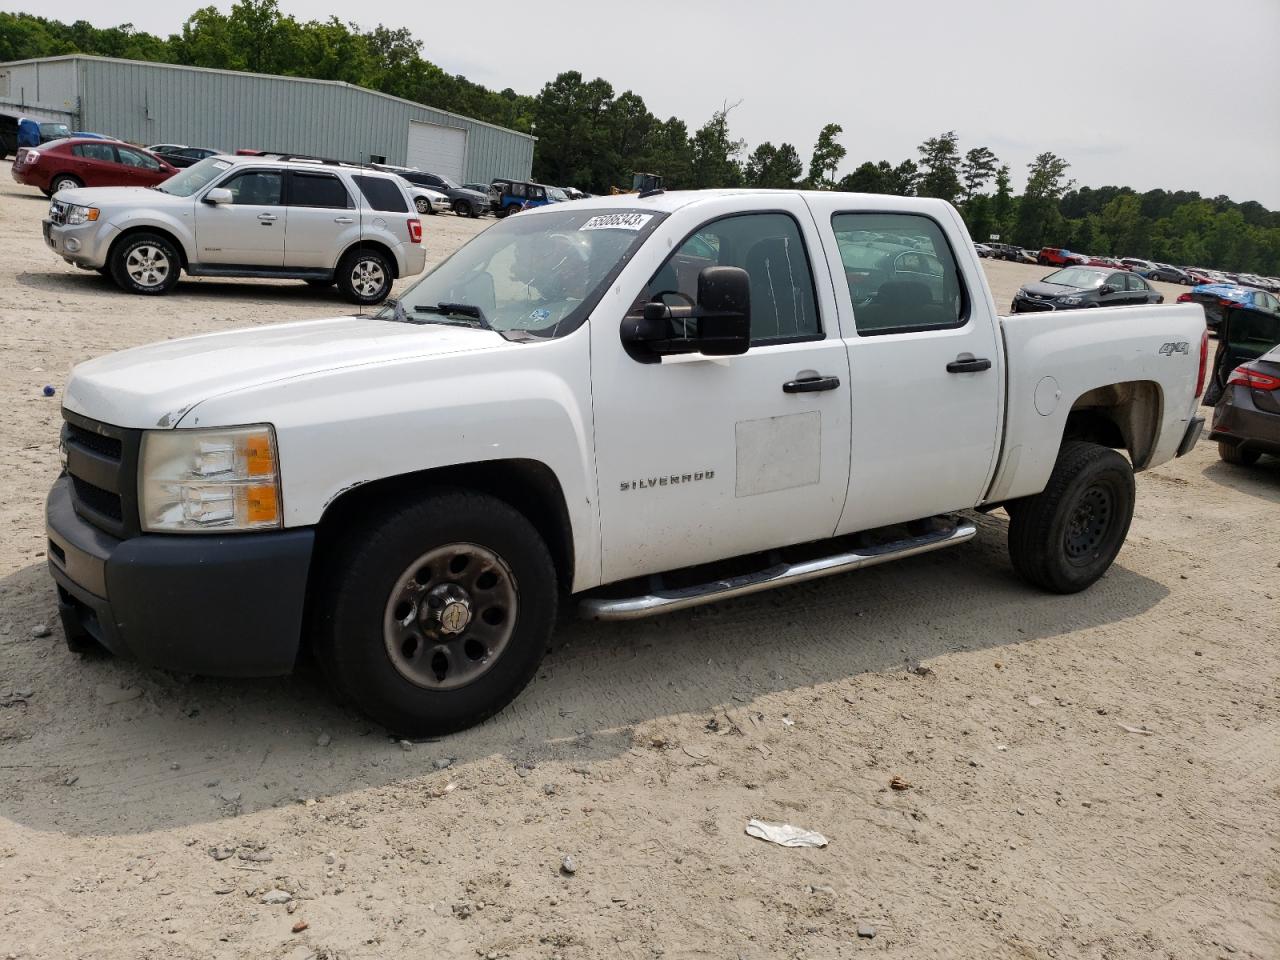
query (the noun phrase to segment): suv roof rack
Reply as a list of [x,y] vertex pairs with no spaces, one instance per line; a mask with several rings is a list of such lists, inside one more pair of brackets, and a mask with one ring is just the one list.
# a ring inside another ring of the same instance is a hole
[[249,152],[247,151],[239,155],[244,155],[273,158],[283,162],[291,162],[296,161],[336,166],[369,168],[373,165],[355,163],[334,159],[281,151],[265,150]]

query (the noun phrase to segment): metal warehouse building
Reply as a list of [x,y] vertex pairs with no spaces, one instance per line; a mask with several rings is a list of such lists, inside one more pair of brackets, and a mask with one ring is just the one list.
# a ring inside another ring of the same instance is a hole
[[173,142],[232,151],[242,148],[285,151],[359,162],[383,162],[416,167],[464,182],[489,182],[493,177],[530,178],[535,137],[342,82],[267,75],[79,55],[68,55],[0,64],[0,112],[25,114],[38,119],[66,121],[72,129],[98,132],[141,144]]

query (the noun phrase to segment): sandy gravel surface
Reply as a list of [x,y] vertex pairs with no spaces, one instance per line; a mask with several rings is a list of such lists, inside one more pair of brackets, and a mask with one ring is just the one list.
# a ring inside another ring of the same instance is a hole
[[[1241,470],[1218,462],[1211,445],[1138,478],[1138,510],[1128,542],[1109,576],[1081,597],[1042,596],[1016,581],[1006,559],[1004,514],[980,518],[977,540],[950,551],[638,624],[564,624],[536,682],[510,709],[480,728],[440,741],[403,746],[332,700],[311,668],[283,681],[231,682],[194,679],[67,653],[59,634],[43,550],[42,499],[57,471],[58,400],[40,396],[79,360],[126,346],[189,333],[342,312],[341,302],[297,283],[186,281],[166,299],[139,299],[65,265],[39,242],[43,198],[10,182],[6,163],[0,166],[0,777],[0,958],[380,958],[384,957],[651,958],[1015,957],[1020,958],[1268,958],[1280,956],[1280,548],[1280,460]],[[826,849],[784,849],[744,835],[750,816],[812,828],[830,838]],[[426,221],[429,253],[438,257],[484,224],[441,215]],[[1000,307],[1041,268],[988,263]]]

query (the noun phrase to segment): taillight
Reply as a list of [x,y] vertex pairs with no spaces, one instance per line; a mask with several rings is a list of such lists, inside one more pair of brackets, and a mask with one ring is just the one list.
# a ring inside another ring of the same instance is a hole
[[407,220],[410,238],[411,242],[415,244],[421,243],[422,237],[422,222],[418,219],[411,218]]
[[1206,328],[1202,333],[1199,358],[1198,371],[1196,379],[1195,398],[1198,399],[1202,396],[1204,389],[1204,384],[1208,358],[1208,331]]
[[1228,385],[1239,385],[1259,390],[1268,391],[1280,389],[1280,377],[1265,373],[1246,364],[1240,366],[1233,370],[1228,380]]
[[1230,308],[1235,307],[1238,305],[1235,301],[1228,299],[1224,298],[1220,298],[1218,302],[1220,306]]
[[1193,298],[1189,292],[1184,292],[1178,296],[1176,302],[1181,303],[1193,302]]

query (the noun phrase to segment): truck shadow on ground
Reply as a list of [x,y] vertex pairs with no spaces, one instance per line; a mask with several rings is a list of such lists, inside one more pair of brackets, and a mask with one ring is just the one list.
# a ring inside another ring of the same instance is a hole
[[[67,652],[57,631],[50,638],[30,639],[30,623],[16,621],[0,648],[0,704],[10,688],[29,695],[0,709],[0,815],[25,827],[74,835],[120,835],[216,821],[313,797],[329,797],[424,776],[466,778],[468,762],[495,759],[526,767],[551,759],[579,765],[616,757],[632,749],[635,726],[679,714],[708,715],[725,706],[740,710],[775,692],[835,684],[861,674],[899,672],[912,660],[1047,639],[1140,616],[1169,594],[1165,586],[1118,564],[1085,595],[1055,596],[1036,592],[1013,577],[1005,555],[1005,520],[980,516],[978,538],[955,549],[646,621],[610,624],[564,621],[536,681],[506,710],[478,728],[404,751],[383,730],[335,702],[308,663],[291,678],[262,681],[191,680],[107,657],[77,658]],[[16,616],[52,616],[52,590],[43,567],[32,565],[0,583],[0,625]],[[448,757],[455,762],[448,774],[434,773],[433,761]]]
[[1219,460],[1211,463],[1203,469],[1203,475],[1210,480],[1238,492],[1256,497],[1274,503],[1280,504],[1280,458],[1264,456],[1252,466],[1233,465]]

